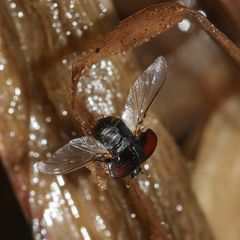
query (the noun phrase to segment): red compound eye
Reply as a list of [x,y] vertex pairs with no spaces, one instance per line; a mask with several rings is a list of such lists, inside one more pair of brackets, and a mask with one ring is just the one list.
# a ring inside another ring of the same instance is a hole
[[143,153],[146,159],[147,158],[154,152],[154,151],[156,147],[157,143],[157,137],[155,133],[150,129],[148,129],[144,134],[143,132],[144,136],[143,137],[145,141],[144,141],[145,143],[143,147]]

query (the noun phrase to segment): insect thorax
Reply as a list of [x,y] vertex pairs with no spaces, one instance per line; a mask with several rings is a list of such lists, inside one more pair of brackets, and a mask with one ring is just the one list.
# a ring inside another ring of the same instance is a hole
[[110,151],[115,154],[118,154],[133,143],[134,139],[133,135],[122,120],[116,117],[107,117],[105,118],[99,119],[94,128],[95,137],[102,142],[105,147]]

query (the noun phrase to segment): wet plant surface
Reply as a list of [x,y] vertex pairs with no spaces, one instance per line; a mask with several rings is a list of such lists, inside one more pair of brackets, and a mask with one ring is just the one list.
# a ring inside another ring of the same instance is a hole
[[[221,239],[222,221],[214,221],[220,208],[226,209],[224,217],[228,221],[235,218],[231,209],[222,204],[216,205],[213,212],[211,202],[217,201],[213,196],[206,198],[213,189],[206,190],[206,184],[220,190],[214,194],[224,202],[228,201],[221,195],[220,181],[211,181],[203,170],[208,168],[206,159],[218,159],[219,155],[212,152],[205,146],[214,145],[213,150],[220,153],[218,142],[214,142],[216,131],[213,127],[206,125],[206,121],[217,108],[227,97],[238,93],[239,59],[239,48],[209,22],[203,14],[174,3],[150,7],[132,16],[116,27],[118,22],[112,1],[91,1],[87,2],[78,0],[57,1],[49,0],[29,2],[24,0],[14,1],[0,1],[0,78],[1,82],[0,95],[0,150],[1,158],[24,214],[32,229],[34,239],[67,239],[117,239],[213,239],[212,230],[217,239]],[[103,110],[105,115],[120,115],[130,86],[140,73],[143,66],[147,66],[157,55],[165,55],[168,63],[167,82],[147,118],[146,124],[156,132],[158,137],[158,146],[152,157],[142,167],[150,175],[141,175],[130,183],[130,188],[126,187],[126,179],[117,181],[110,178],[101,165],[94,164],[67,175],[51,176],[39,173],[34,166],[38,161],[44,161],[57,149],[73,138],[87,134],[87,126],[100,116]],[[228,115],[234,122],[229,121],[229,125],[238,122],[238,115],[229,112],[236,112],[237,99],[225,107],[219,114]],[[236,239],[240,236],[232,223],[230,238],[226,230],[225,239]],[[148,41],[160,33],[159,39],[155,39],[133,53],[128,51]],[[240,174],[236,171],[235,178],[227,181],[234,186]],[[218,170],[218,179],[224,176],[223,167]],[[206,132],[202,138],[203,129],[212,134],[210,140]],[[185,157],[190,160],[191,167],[189,170]],[[204,185],[198,186],[202,178],[205,178]],[[225,122],[220,122],[220,129],[225,127]],[[216,139],[229,139],[217,135]],[[202,6],[192,4],[197,10]],[[234,151],[225,149],[220,147],[223,152]],[[200,200],[201,207],[197,204],[196,197]],[[233,157],[231,167],[236,164]],[[224,160],[228,157],[222,157],[222,167]],[[226,125],[226,135],[227,130],[232,128]],[[177,147],[176,140],[181,144]],[[235,209],[239,208],[236,201]],[[191,176],[193,180],[193,194]],[[234,170],[229,168],[228,173]]]

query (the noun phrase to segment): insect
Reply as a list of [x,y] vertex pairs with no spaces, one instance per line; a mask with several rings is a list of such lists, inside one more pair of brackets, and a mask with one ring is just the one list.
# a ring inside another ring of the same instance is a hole
[[167,65],[164,57],[158,57],[137,79],[130,90],[121,118],[112,116],[103,117],[96,122],[92,128],[93,136],[85,136],[74,139],[59,149],[46,161],[37,163],[37,167],[40,172],[50,174],[64,174],[81,168],[94,161],[106,162],[110,176],[115,179],[124,177],[128,175],[135,176],[141,171],[140,164],[147,160],[155,150],[157,143],[157,137],[153,130],[148,129],[144,132],[143,121],[149,108],[162,86],[167,72]]

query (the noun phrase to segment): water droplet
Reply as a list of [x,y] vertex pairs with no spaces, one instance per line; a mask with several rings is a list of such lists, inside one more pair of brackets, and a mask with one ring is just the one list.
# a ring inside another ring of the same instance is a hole
[[9,87],[12,83],[12,80],[10,79],[9,78],[6,82],[6,83]]
[[183,210],[183,206],[181,204],[177,204],[176,209],[179,213],[180,212]]
[[149,186],[150,184],[151,183],[147,180],[144,182],[145,186]]
[[62,115],[65,116],[67,116],[68,113],[65,109],[63,112],[62,110]]
[[15,87],[15,94],[18,96],[22,95],[21,94],[21,89],[17,87],[16,89]]
[[13,114],[14,113],[14,109],[13,108],[9,108],[8,111],[9,114]]
[[132,219],[136,218],[136,214],[135,213],[131,213],[131,215],[130,215]]
[[202,10],[199,10],[199,14],[200,12],[205,18],[207,16],[206,12]]
[[63,64],[67,64],[67,60],[65,59],[63,59],[62,62]]
[[21,18],[24,16],[23,12],[19,11],[21,12],[18,12],[18,17]]
[[191,22],[187,19],[183,19],[182,21],[178,23],[178,27],[182,32],[186,32],[190,29],[191,25]]
[[15,9],[16,7],[16,3],[10,3],[10,7],[11,9]]
[[46,116],[46,122],[49,123],[53,120],[52,119],[49,115],[47,118]]
[[72,19],[72,14],[70,12],[66,12],[65,14],[68,19]]
[[149,170],[150,166],[149,168],[149,164],[144,164],[144,168],[145,170]]
[[66,35],[69,36],[71,35],[71,32],[70,31],[66,31]]
[[16,135],[15,131],[10,131],[9,136],[11,137],[15,137]]
[[47,145],[47,140],[46,139],[42,139],[41,142],[42,145]]

